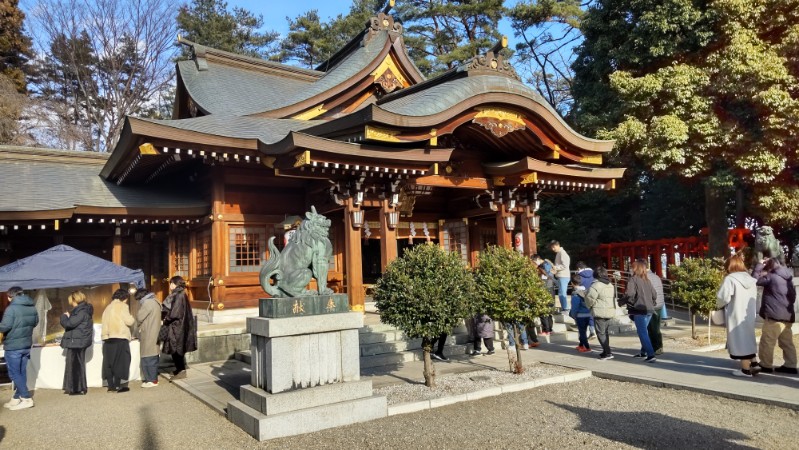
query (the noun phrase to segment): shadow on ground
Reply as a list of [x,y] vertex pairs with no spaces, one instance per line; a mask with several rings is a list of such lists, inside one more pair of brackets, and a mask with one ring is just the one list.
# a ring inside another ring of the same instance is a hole
[[746,441],[750,437],[742,433],[693,422],[653,412],[626,412],[597,410],[547,401],[546,402],[578,415],[580,422],[576,430],[596,435],[616,442],[620,442],[639,448],[685,448],[689,446],[695,448],[744,449],[753,449],[758,448],[741,444],[740,441]]

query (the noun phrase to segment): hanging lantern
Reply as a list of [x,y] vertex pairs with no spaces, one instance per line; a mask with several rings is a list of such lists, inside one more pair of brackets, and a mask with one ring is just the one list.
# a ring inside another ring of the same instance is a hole
[[355,210],[351,212],[352,226],[355,228],[361,228],[364,222],[364,211],[362,210]]
[[516,218],[515,215],[511,214],[512,215],[505,216],[503,219],[504,226],[506,231],[511,232],[515,229],[516,222]]
[[385,212],[386,216],[388,228],[393,230],[397,227],[399,220],[399,212],[397,211],[391,211],[389,212]]
[[531,215],[527,217],[528,221],[528,225],[531,231],[538,232],[540,228],[540,216],[535,215]]

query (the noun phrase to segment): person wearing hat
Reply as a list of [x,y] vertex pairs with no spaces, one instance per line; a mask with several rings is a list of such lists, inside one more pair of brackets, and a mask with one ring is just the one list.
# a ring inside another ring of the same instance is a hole
[[0,332],[4,337],[3,342],[7,367],[9,376],[14,384],[15,391],[11,400],[3,405],[6,409],[17,410],[30,408],[35,405],[27,386],[27,365],[30,358],[32,343],[33,330],[40,321],[33,301],[18,285],[7,290],[7,295],[11,303],[6,309],[0,324]]

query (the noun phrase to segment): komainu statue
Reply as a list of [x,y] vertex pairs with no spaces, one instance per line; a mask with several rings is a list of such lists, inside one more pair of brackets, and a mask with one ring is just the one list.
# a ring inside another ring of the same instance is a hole
[[773,234],[773,229],[769,226],[762,226],[757,230],[752,261],[752,265],[753,267],[765,258],[775,258],[783,265],[785,265],[785,255],[779,242]]
[[[260,283],[265,292],[274,297],[294,297],[308,295],[322,295],[334,293],[327,286],[328,262],[332,252],[332,246],[328,235],[331,224],[330,220],[316,212],[315,207],[311,206],[312,211],[306,213],[306,219],[302,221],[295,233],[291,237],[281,253],[274,244],[274,237],[270,238],[268,244],[270,256],[260,271]],[[305,289],[312,278],[316,279],[318,288],[315,292]]]

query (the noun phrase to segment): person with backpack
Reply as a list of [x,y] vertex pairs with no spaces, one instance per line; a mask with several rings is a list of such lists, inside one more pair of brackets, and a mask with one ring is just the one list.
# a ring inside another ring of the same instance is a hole
[[[796,292],[792,280],[794,275],[775,258],[770,258],[756,265],[752,275],[757,279],[756,284],[763,287],[762,299],[759,314],[763,321],[761,338],[759,346],[760,369],[761,373],[774,373],[797,374],[797,352],[793,342],[792,325],[795,321],[795,313],[794,306],[796,299]],[[773,368],[773,357],[775,345],[779,345],[783,353],[784,365]]]
[[66,357],[64,378],[62,387],[65,393],[72,395],[85,395],[88,390],[86,372],[86,362],[85,357],[86,349],[92,345],[94,333],[93,322],[93,306],[86,301],[86,296],[81,290],[77,290],[68,296],[68,302],[74,309],[70,312],[65,312],[60,318],[60,323],[65,332],[61,340],[61,347],[65,349]]
[[30,356],[32,344],[33,330],[39,322],[39,317],[33,300],[18,286],[13,286],[6,293],[11,303],[5,310],[0,326],[0,332],[4,335],[3,342],[8,373],[14,385],[15,390],[11,400],[3,405],[6,409],[17,410],[30,408],[35,405],[27,386],[27,366]]
[[[576,265],[577,271],[576,273],[581,277],[581,283],[587,293],[588,290],[595,280],[594,275],[594,271],[589,267],[582,261],[578,261]],[[588,338],[590,339],[596,336],[595,324],[593,316],[590,319],[588,327]]]
[[634,356],[638,358],[645,358],[645,362],[654,363],[656,360],[655,351],[650,340],[647,328],[654,311],[657,294],[647,275],[648,270],[647,265],[639,260],[635,260],[632,264],[632,275],[627,284],[625,294],[619,301],[619,306],[626,306],[631,318],[634,322],[639,339],[642,347],[640,352]]
[[612,319],[616,317],[615,289],[609,278],[607,269],[603,267],[597,267],[595,280],[587,291],[585,299],[586,306],[590,309],[595,323],[597,337],[603,350],[599,357],[600,360],[608,360],[614,358],[609,342],[609,326]]

